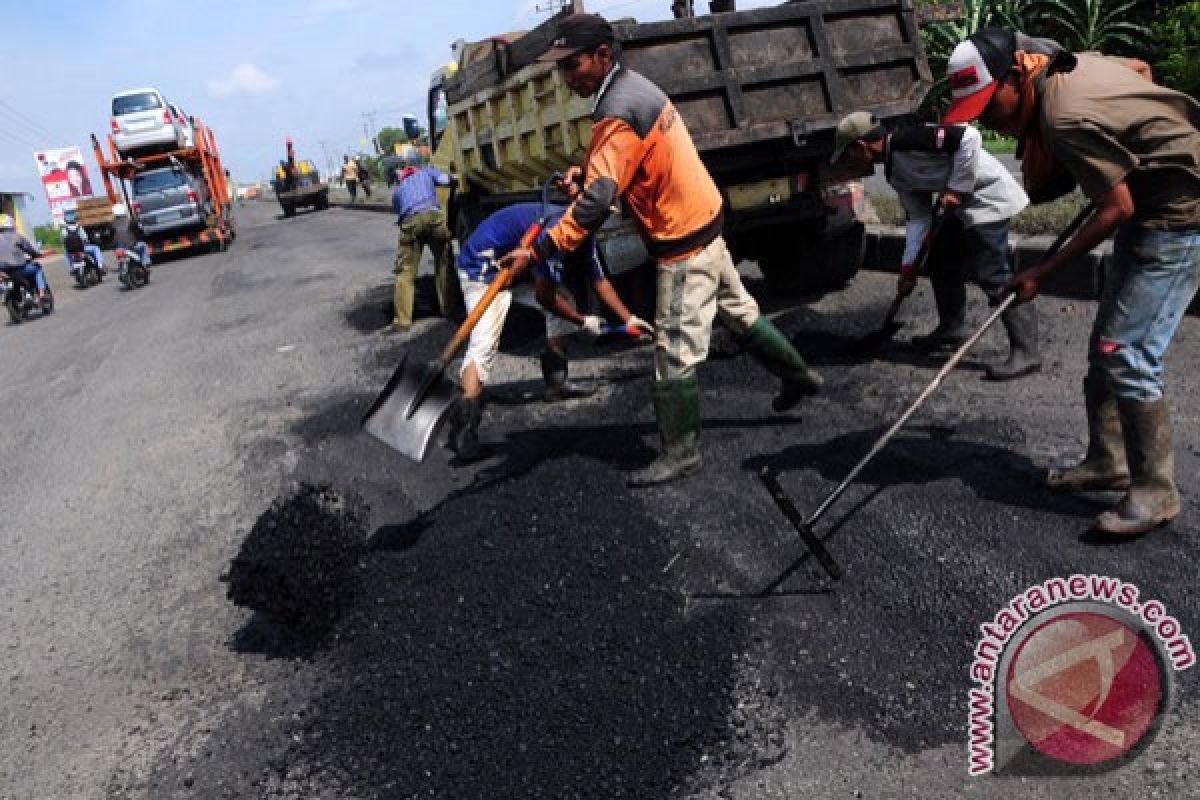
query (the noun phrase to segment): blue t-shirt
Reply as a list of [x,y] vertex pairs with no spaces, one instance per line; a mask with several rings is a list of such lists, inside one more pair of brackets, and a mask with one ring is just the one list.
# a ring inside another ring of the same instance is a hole
[[[498,262],[502,257],[518,247],[522,236],[541,217],[542,203],[531,202],[511,205],[492,214],[480,223],[461,248],[457,266],[472,279],[490,283],[496,274],[494,263],[486,275],[481,275],[487,260],[480,254],[491,249],[493,262]],[[588,278],[593,281],[603,278],[604,274],[596,249],[594,238],[588,238],[576,252],[588,260]],[[548,261],[534,263],[533,270],[534,276],[559,284],[563,282],[563,264],[560,256]],[[547,209],[546,229],[552,228],[566,211],[565,206],[549,205]]]

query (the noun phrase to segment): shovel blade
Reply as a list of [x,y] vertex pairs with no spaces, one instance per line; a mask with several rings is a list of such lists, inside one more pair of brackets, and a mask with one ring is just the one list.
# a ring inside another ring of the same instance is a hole
[[442,376],[439,368],[434,386],[409,417],[409,407],[427,381],[432,367],[409,366],[406,357],[397,368],[382,391],[362,419],[362,428],[369,434],[416,463],[421,463],[447,414],[456,401],[457,393],[453,384]]

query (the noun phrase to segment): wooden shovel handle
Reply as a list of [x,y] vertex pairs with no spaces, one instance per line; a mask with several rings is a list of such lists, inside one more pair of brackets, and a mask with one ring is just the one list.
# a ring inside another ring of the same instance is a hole
[[[439,364],[443,370],[465,344],[474,328],[500,292],[506,289],[521,272],[511,268],[501,268],[486,291],[458,329],[439,357]],[[542,230],[542,221],[537,221],[522,236],[519,248],[529,248]]]

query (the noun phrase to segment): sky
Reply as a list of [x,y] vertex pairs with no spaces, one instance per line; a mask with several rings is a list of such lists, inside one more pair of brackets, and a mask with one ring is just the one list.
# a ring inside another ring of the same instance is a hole
[[[457,39],[477,40],[502,32],[530,29],[548,17],[551,0],[236,0],[98,0],[49,3],[32,0],[0,0],[5,22],[4,79],[0,84],[0,191],[31,193],[26,212],[34,225],[49,221],[49,211],[35,166],[33,151],[76,145],[83,148],[93,185],[100,186],[88,136],[93,132],[103,141],[109,129],[110,96],[122,90],[151,86],[213,129],[224,164],[237,182],[263,181],[283,154],[285,137],[294,138],[297,155],[325,166],[325,149],[340,163],[342,153],[366,151],[364,125],[399,127],[404,113],[416,113],[424,125],[425,95],[431,73],[451,58],[450,44]],[[646,21],[670,18],[670,0],[585,0],[585,10]],[[775,5],[781,0],[739,0],[739,10]],[[696,0],[697,14],[707,10],[707,0]]]

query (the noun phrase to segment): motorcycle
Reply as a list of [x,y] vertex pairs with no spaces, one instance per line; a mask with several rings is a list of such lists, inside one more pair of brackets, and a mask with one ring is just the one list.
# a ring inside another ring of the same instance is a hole
[[54,311],[54,300],[52,292],[48,284],[44,298],[39,302],[36,289],[21,272],[22,267],[12,267],[0,270],[0,300],[6,307],[13,324],[19,324],[25,320],[32,311],[40,309],[42,315],[48,315]]
[[78,287],[85,289],[98,284],[103,281],[103,273],[99,266],[91,255],[84,252],[73,252],[68,254],[68,267],[75,280]]
[[130,291],[144,286],[149,282],[149,270],[138,253],[134,250],[119,247],[116,251],[118,281]]

